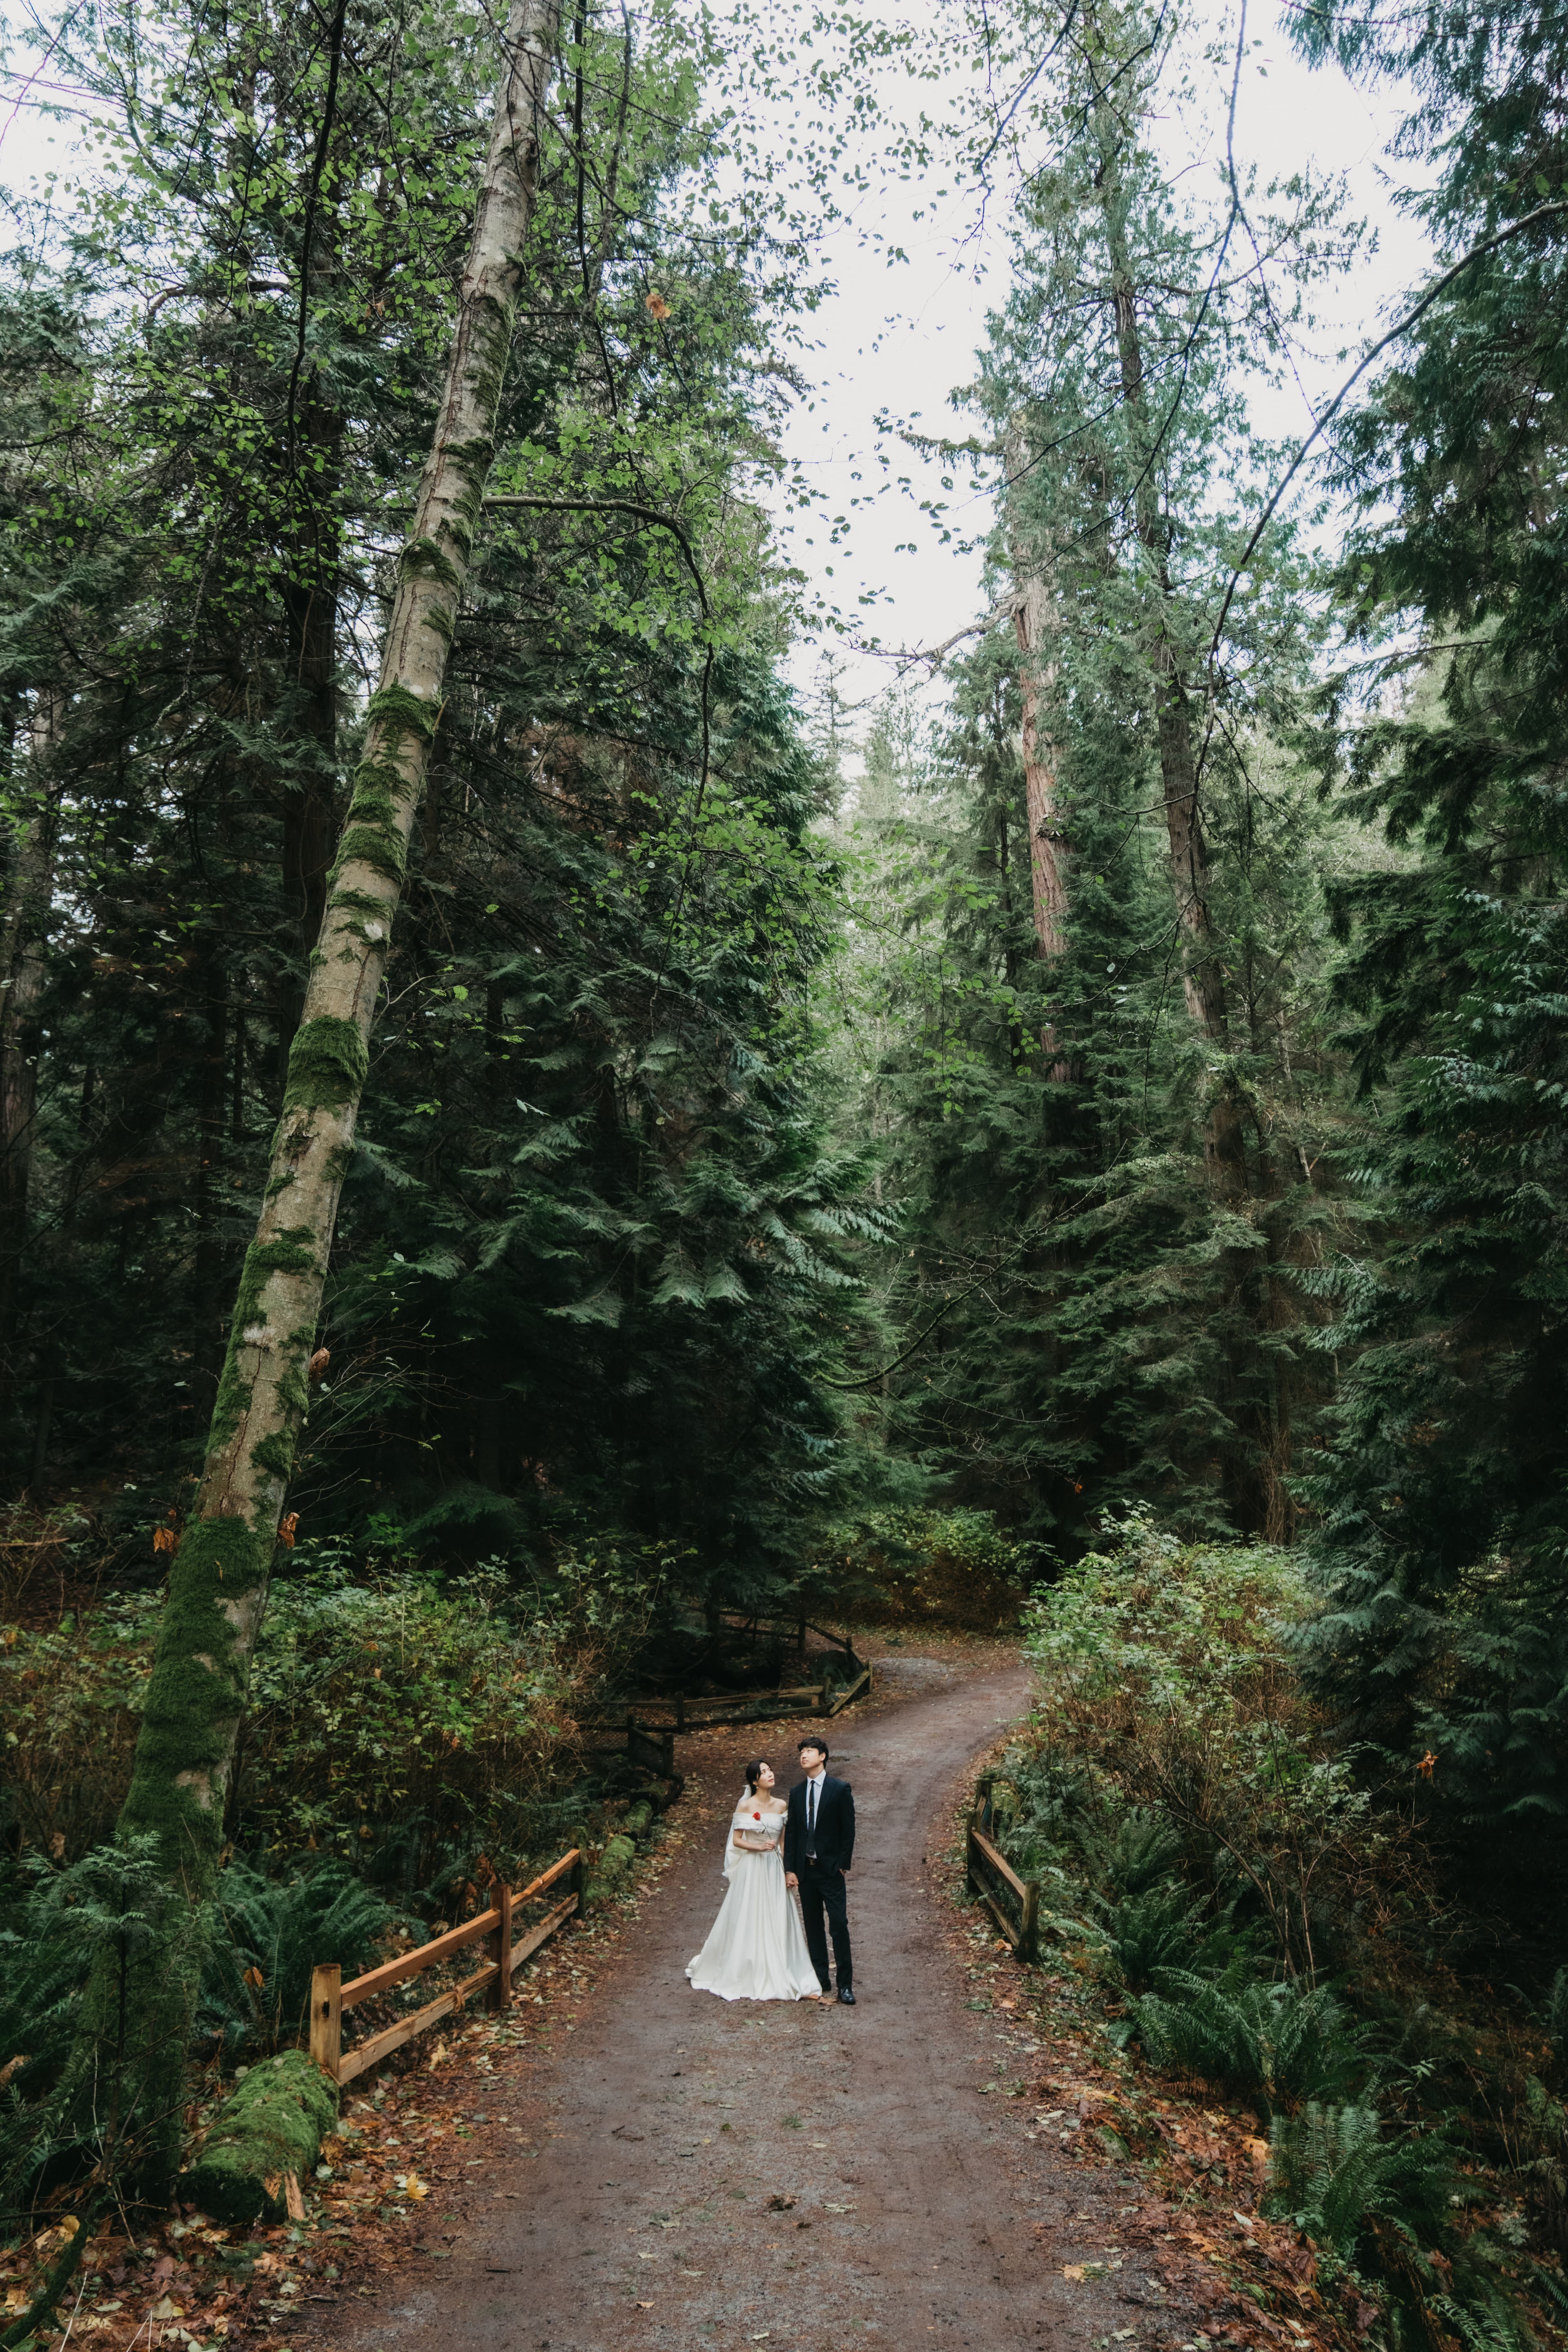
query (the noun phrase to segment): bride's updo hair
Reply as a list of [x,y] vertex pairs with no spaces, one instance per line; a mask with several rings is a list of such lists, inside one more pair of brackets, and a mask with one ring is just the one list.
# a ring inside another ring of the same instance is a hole
[[744,1774],[748,1794],[754,1797],[758,1787],[760,1773],[766,1760],[763,1759],[758,1759],[747,1763],[744,1769]]

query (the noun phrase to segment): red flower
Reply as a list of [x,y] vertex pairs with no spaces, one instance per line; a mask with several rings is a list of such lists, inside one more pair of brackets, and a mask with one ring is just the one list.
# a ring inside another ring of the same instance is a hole
[[753,1811],[753,1819],[760,1822],[762,1817],[760,1811]]

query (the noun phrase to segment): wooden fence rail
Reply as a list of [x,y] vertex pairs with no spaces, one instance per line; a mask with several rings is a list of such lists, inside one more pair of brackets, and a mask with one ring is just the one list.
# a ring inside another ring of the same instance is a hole
[[[679,1693],[628,1702],[625,1718],[627,1754],[667,1777],[674,1773],[673,1739],[693,1729],[737,1726],[808,1713],[830,1719],[873,1688],[872,1665],[858,1656],[846,1635],[826,1636],[822,1628],[809,1628],[834,1641],[850,1671],[851,1679],[842,1685],[826,1674],[819,1681],[763,1692],[744,1691],[695,1696]],[[638,1719],[658,1710],[671,1713],[674,1721],[653,1722]]]
[[967,1830],[967,1874],[969,1885],[993,1916],[998,1928],[1021,1960],[1033,1961],[1039,1958],[1039,1882],[1024,1880],[1011,1866],[986,1832],[994,1825],[992,1775],[986,1774],[978,1784],[974,1807]]
[[[471,1920],[343,1984],[339,1964],[318,1965],[312,1971],[310,2045],[311,2057],[340,2084],[352,2080],[417,2034],[483,1991],[491,2009],[503,2009],[510,2000],[512,1974],[583,1907],[584,1864],[581,1850],[574,1847],[527,1886],[517,1893],[501,1886],[495,1905]],[[491,1956],[485,1965],[433,2000],[345,2052],[341,2042],[342,2015],[369,1997],[437,1965],[482,1937],[489,1942]],[[514,1944],[514,1915],[564,1880],[568,1891]]]

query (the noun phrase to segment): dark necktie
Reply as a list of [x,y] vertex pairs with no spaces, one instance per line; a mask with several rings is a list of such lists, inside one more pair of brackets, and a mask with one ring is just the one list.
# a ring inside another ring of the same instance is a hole
[[814,1779],[808,1784],[808,1855],[815,1858],[816,1849],[815,1830],[817,1799],[818,1782]]

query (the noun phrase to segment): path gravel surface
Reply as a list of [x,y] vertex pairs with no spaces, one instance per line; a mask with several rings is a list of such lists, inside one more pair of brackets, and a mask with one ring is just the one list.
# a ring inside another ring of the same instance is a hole
[[[507,2057],[484,2095],[509,2130],[492,2135],[450,2257],[387,2283],[386,2293],[333,2326],[332,2352],[836,2352],[848,2345],[1020,2347],[1164,2347],[1180,2340],[1116,2265],[1117,2213],[1138,2190],[1025,2141],[1028,2103],[996,2096],[1002,2074],[1037,2063],[997,2016],[971,2009],[939,1862],[963,1774],[1026,1707],[1026,1675],[992,1657],[979,1671],[912,1657],[889,1662],[882,1702],[834,1726],[834,1769],[853,1783],[860,1826],[849,1895],[858,2004],[731,2004],[690,1990],[683,1975],[721,1901],[721,1842],[747,1748],[772,1748],[782,1788],[797,1777],[791,1727],[691,1745],[698,1834],[620,1944],[565,2042]],[[1064,2277],[1102,2256],[1104,2276]]]

